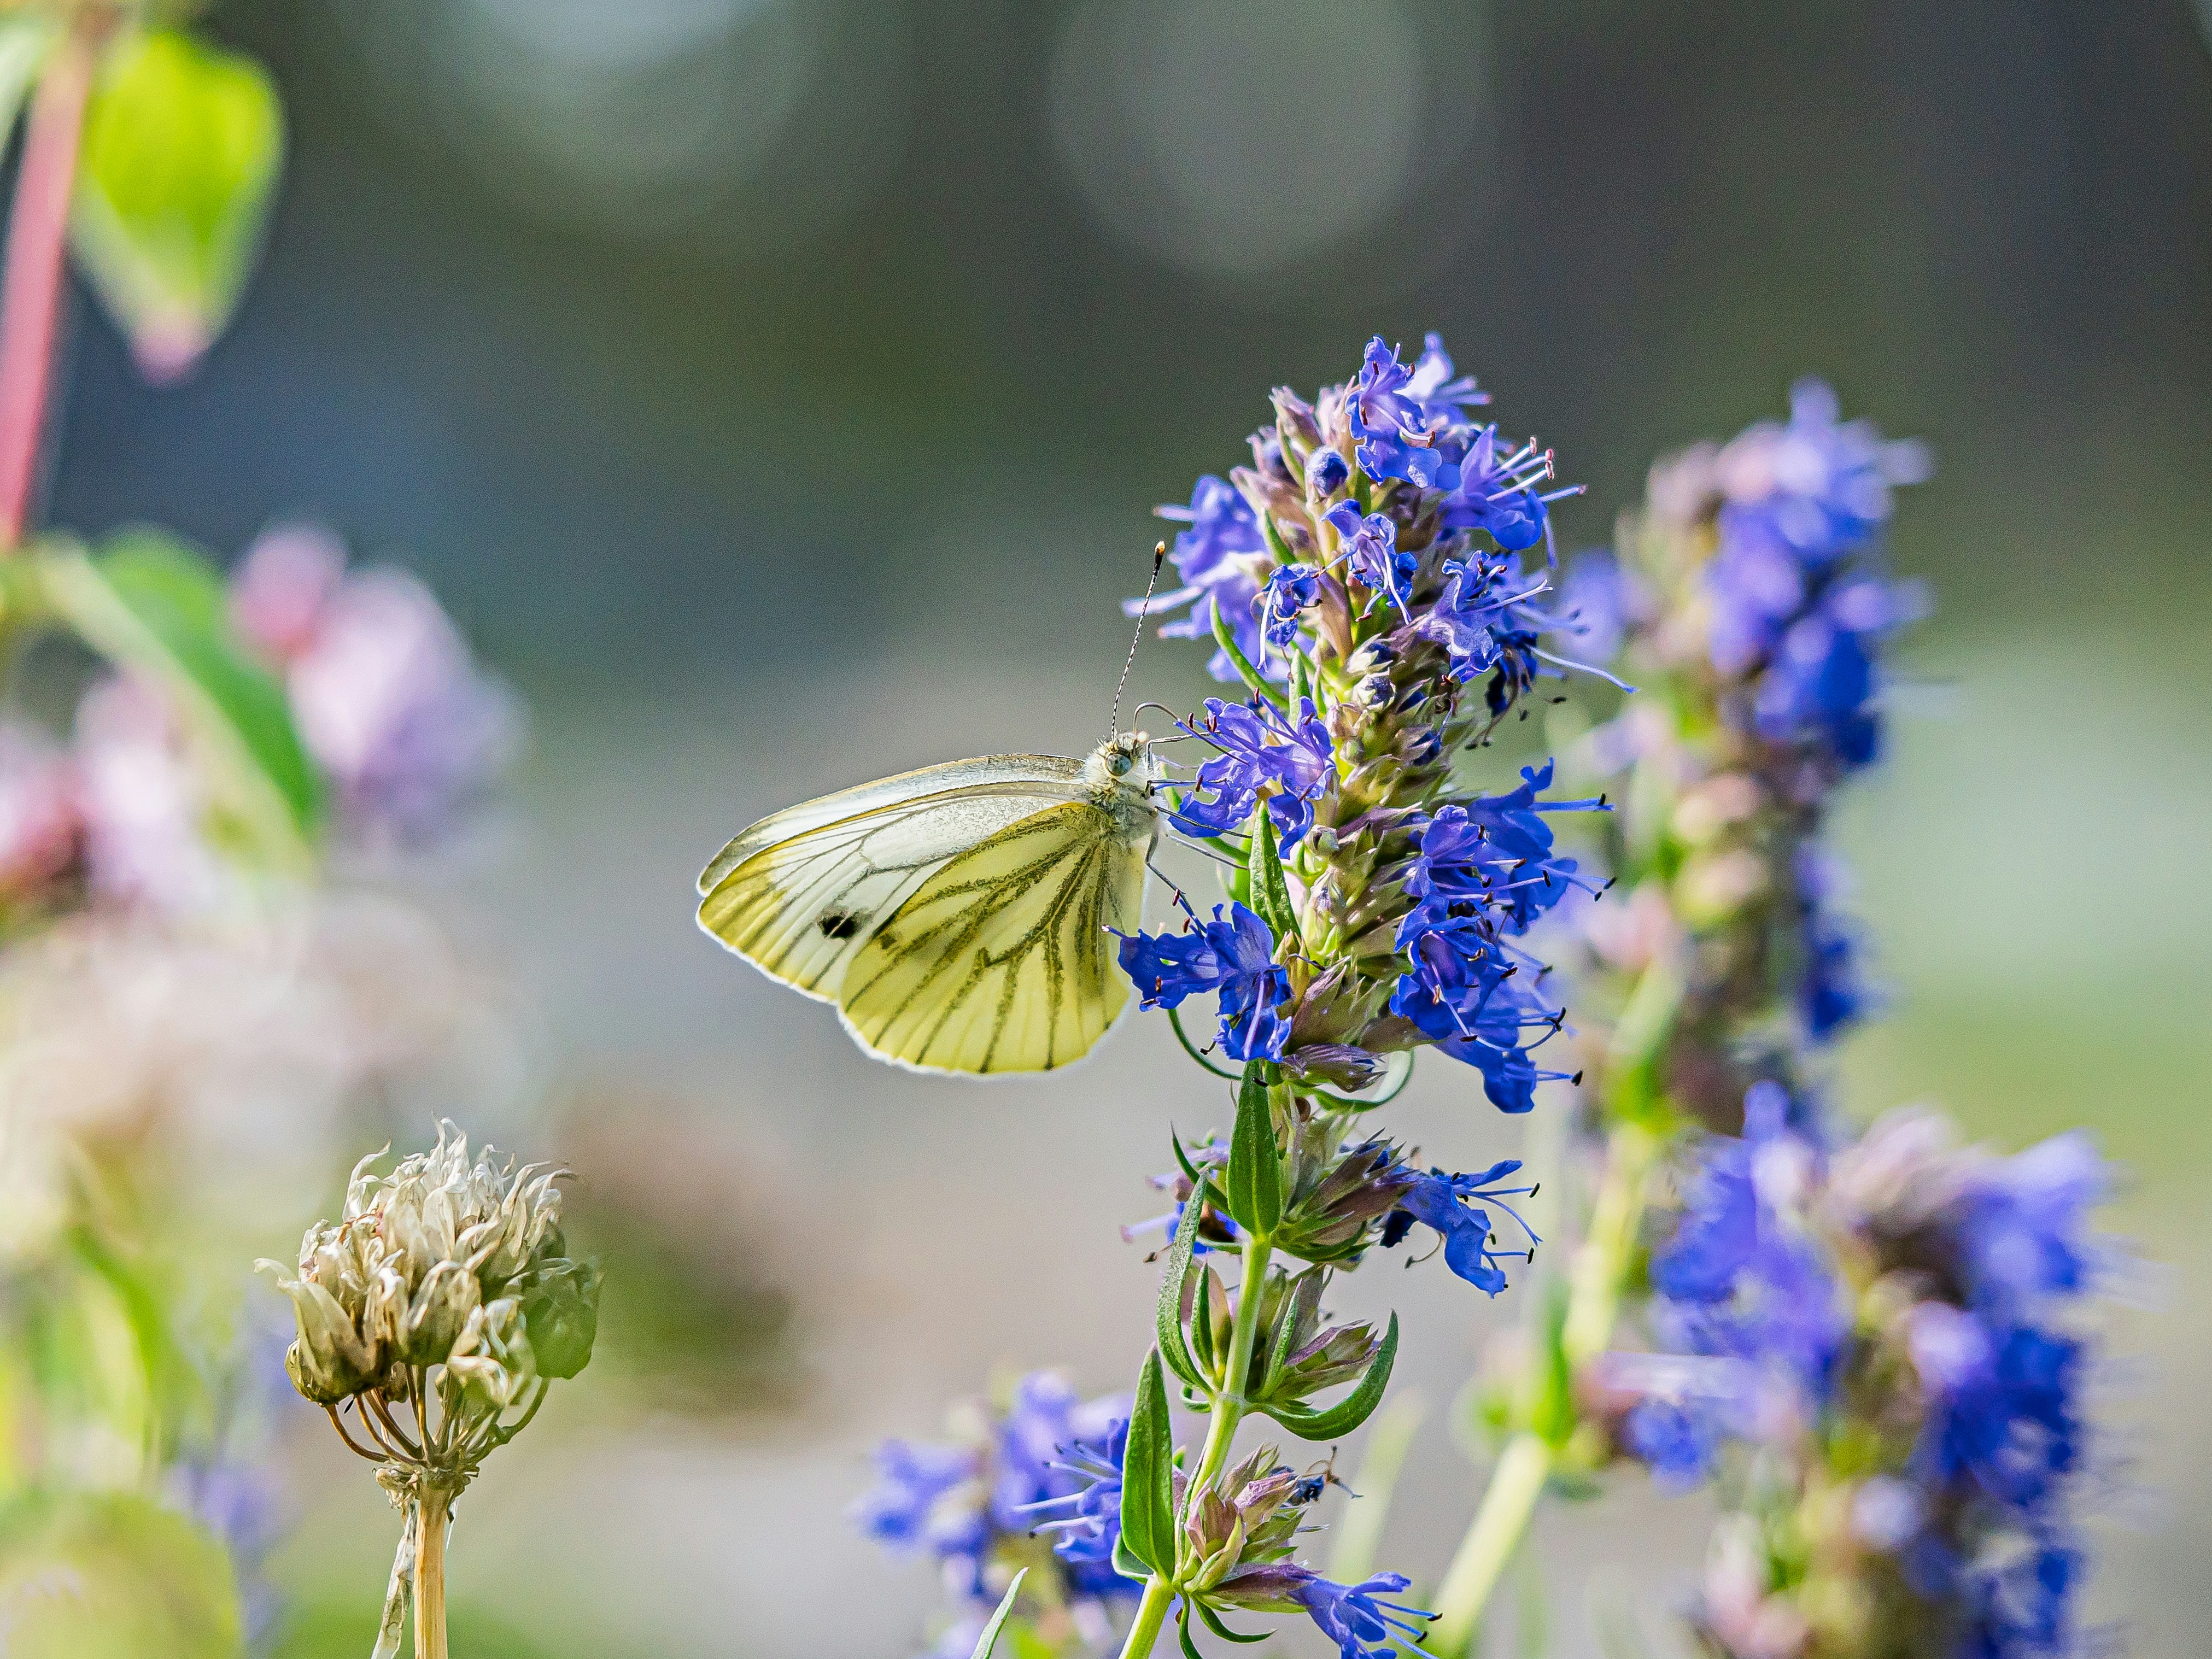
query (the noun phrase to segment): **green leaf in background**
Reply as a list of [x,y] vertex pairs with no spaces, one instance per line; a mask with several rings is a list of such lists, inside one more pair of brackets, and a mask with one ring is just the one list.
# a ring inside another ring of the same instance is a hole
[[158,531],[139,530],[119,533],[94,558],[68,546],[45,548],[33,555],[38,584],[49,604],[91,647],[118,665],[147,675],[175,696],[216,771],[217,796],[256,854],[281,868],[304,865],[322,807],[322,784],[297,735],[283,686],[252,654],[229,621],[228,592],[216,568],[202,556]]
[[1129,1553],[1154,1572],[1172,1573],[1176,1565],[1176,1545],[1173,1491],[1173,1434],[1159,1354],[1148,1349],[1140,1375],[1127,1436],[1121,1511],[1121,1535]]
[[138,1496],[26,1497],[0,1513],[0,1626],[8,1659],[232,1659],[242,1651],[240,1613],[233,1571],[222,1547],[186,1518]]
[[1281,1160],[1273,1129],[1268,1085],[1264,1080],[1267,1061],[1249,1061],[1241,1084],[1225,1182],[1225,1200],[1232,1220],[1263,1241],[1271,1236],[1282,1217]]
[[[1182,1382],[1196,1389],[1203,1381],[1183,1335],[1183,1299],[1194,1262],[1195,1237],[1210,1189],[1202,1178],[1194,1181],[1192,1194],[1186,1201],[1167,1255],[1160,1293],[1156,1306],[1156,1335],[1159,1351],[1169,1366]],[[1176,1145],[1178,1158],[1188,1165],[1178,1140]],[[1205,1310],[1202,1305],[1196,1310],[1202,1318]]]
[[970,1659],[990,1659],[1000,1636],[1012,1613],[1028,1570],[1024,1568],[1016,1572],[1006,1591],[981,1634]]
[[185,372],[220,333],[239,301],[253,260],[281,166],[284,132],[278,98],[265,72],[251,60],[211,49],[174,30],[155,30],[123,36],[106,58],[88,107],[71,223],[72,246],[96,292],[129,337],[142,371],[158,382]]

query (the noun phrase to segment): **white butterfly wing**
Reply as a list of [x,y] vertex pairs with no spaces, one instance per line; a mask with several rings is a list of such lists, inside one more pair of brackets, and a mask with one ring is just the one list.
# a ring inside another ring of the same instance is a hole
[[975,1074],[1034,1073],[1065,1066],[1085,1056],[1125,1010],[1131,988],[1115,964],[1115,933],[1139,928],[1150,823],[1133,838],[1113,813],[1086,799],[1060,805],[1018,820],[929,874],[859,951],[844,976],[840,1007],[848,1030],[872,1054],[912,1069]]
[[1080,762],[1056,756],[992,756],[926,768],[800,804],[761,821],[732,839],[701,874],[698,921],[703,930],[765,973],[822,1000],[838,1000],[846,969],[885,921],[943,865],[1025,817],[1083,798]]

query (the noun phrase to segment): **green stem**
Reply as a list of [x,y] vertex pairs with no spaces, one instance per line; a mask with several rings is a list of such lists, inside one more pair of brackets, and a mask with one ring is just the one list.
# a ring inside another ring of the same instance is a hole
[[[1610,1346],[1641,1231],[1650,1181],[1664,1145],[1655,1072],[1680,1004],[1683,984],[1671,964],[1658,961],[1642,975],[1614,1030],[1606,1066],[1610,1116],[1603,1176],[1583,1242],[1575,1255],[1559,1340],[1568,1377]],[[1438,1594],[1430,1645],[1448,1659],[1459,1659],[1474,1638],[1492,1590],[1527,1530],[1557,1454],[1555,1443],[1526,1428],[1510,1441]]]
[[1148,1580],[1133,1622],[1121,1652],[1121,1659],[1144,1659],[1151,1653],[1176,1595],[1173,1586],[1163,1577],[1156,1573]]
[[1267,1270],[1272,1253],[1272,1243],[1255,1237],[1248,1237],[1243,1248],[1242,1275],[1229,1352],[1224,1371],[1224,1392],[1215,1400],[1211,1426],[1198,1471],[1187,1491],[1194,1495],[1222,1472],[1247,1403],[1243,1390],[1249,1384]]
[[1550,1472],[1553,1452],[1542,1438],[1526,1430],[1512,1437],[1495,1469],[1481,1505],[1436,1595],[1435,1610],[1439,1615],[1425,1645],[1446,1659],[1458,1659],[1468,1651],[1489,1597],[1526,1531]]

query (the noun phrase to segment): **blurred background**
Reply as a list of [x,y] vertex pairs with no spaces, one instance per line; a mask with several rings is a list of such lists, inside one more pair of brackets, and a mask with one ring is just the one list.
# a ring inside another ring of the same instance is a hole
[[[308,514],[427,577],[532,709],[532,738],[507,817],[408,886],[499,992],[506,1081],[454,1103],[526,1150],[554,1143],[582,1170],[578,1225],[613,1252],[604,1358],[464,1506],[453,1567],[457,1652],[501,1656],[907,1653],[935,1600],[927,1570],[884,1561],[842,1521],[878,1436],[935,1432],[946,1400],[1001,1370],[1064,1363],[1089,1392],[1127,1387],[1148,1324],[1152,1275],[1114,1227],[1149,1212],[1164,1127],[1209,1110],[1164,1030],[1140,1022],[1071,1078],[990,1089],[896,1074],[693,932],[690,878],[726,836],[776,805],[895,769],[998,749],[1079,751],[1097,738],[1127,636],[1115,601],[1141,586],[1159,502],[1237,462],[1270,386],[1343,379],[1368,337],[1441,331],[1509,428],[1537,431],[1590,492],[1559,514],[1569,544],[1603,542],[1655,454],[1781,411],[1791,378],[1826,374],[1851,412],[1931,443],[1940,471],[1901,507],[1894,561],[1934,586],[1891,759],[1844,825],[1893,1009],[1842,1062],[1848,1110],[1933,1099],[2003,1146],[2087,1122],[2130,1175],[2111,1217],[2151,1265],[2112,1332],[2110,1482],[2095,1601],[2147,1655],[2212,1649],[2212,1433],[2198,1403],[2212,1349],[2202,1192],[2212,1172],[2212,905],[2203,876],[2212,793],[2212,3],[1730,3],[1085,0],[1073,5],[842,0],[268,0],[215,7],[214,32],[272,64],[292,130],[269,255],[237,323],[186,386],[148,391],[104,320],[80,306],[50,519],[93,532],[151,516],[228,555],[274,520]],[[1401,1370],[1432,1406],[1382,1559],[1432,1580],[1477,1490],[1446,1419],[1497,1310],[1431,1273],[1356,1286],[1407,1316]],[[1559,1601],[1549,1650],[1579,1656],[1626,1607],[1660,1643],[1704,1537],[1703,1516],[1631,1491],[1593,1516],[1553,1513],[1540,1555]],[[368,1481],[312,1436],[300,1527],[275,1564],[297,1595],[284,1652],[355,1652],[371,1625],[395,1522]],[[1462,1076],[1417,1079],[1405,1127],[1456,1168],[1518,1139]],[[1135,694],[1187,705],[1206,691],[1194,647],[1144,651]],[[270,1253],[337,1196],[267,1194]]]

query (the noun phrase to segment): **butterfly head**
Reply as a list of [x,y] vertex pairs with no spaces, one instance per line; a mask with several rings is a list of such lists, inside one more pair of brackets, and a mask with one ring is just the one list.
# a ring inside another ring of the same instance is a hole
[[1155,779],[1155,767],[1148,733],[1126,731],[1109,739],[1094,750],[1085,763],[1085,781],[1101,804],[1126,804],[1133,812],[1140,812],[1149,823],[1152,809],[1151,795]]

